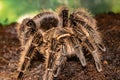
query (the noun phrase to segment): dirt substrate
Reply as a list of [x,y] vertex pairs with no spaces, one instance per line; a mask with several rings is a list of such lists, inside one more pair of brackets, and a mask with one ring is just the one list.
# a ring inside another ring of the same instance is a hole
[[[87,60],[87,65],[86,67],[82,67],[80,62],[79,61],[76,57],[73,57],[67,60],[66,64],[62,67],[61,72],[56,80],[120,80],[120,14],[109,13],[107,14],[96,15],[96,19],[98,23],[98,29],[100,32],[103,39],[105,45],[107,49],[106,52],[102,53],[101,56],[103,71],[99,73],[96,69],[94,63],[94,61],[91,55],[85,55],[85,56]],[[19,41],[16,36],[17,35],[15,30],[16,24],[17,23],[14,23],[5,28],[1,27],[3,26],[1,24],[0,31],[0,80],[17,80],[14,78],[16,75],[17,65],[19,61],[19,57],[20,55],[17,51],[19,47],[20,46]],[[37,54],[38,57],[34,58],[30,67],[26,72],[24,76],[23,75],[24,79],[22,80],[42,80],[41,78],[44,72],[43,69],[44,66],[41,55]]]

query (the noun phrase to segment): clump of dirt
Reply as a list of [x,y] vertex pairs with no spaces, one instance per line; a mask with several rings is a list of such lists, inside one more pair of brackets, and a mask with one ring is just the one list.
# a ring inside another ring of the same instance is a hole
[[[87,62],[87,66],[86,67],[82,67],[80,62],[79,61],[76,57],[69,59],[68,60],[64,66],[62,68],[60,73],[56,79],[57,80],[119,80],[120,78],[120,14],[117,14],[110,12],[111,13],[96,15],[96,17],[95,17],[98,23],[98,29],[100,32],[107,50],[107,51],[102,54],[101,54],[103,69],[103,71],[99,73],[96,69],[94,63],[94,61],[91,55],[86,55]],[[16,30],[15,31],[16,25],[18,23],[13,23],[3,28],[2,24],[0,28],[0,80],[15,80],[16,72],[18,66],[16,65],[18,64],[20,55],[18,51],[17,53],[19,46],[20,48],[20,43],[17,37]],[[23,77],[25,78],[22,80],[42,80],[41,78],[44,73],[44,64],[40,62],[42,61],[43,62],[41,58],[42,58],[41,55],[37,54],[38,57],[35,59],[33,59],[32,64],[28,70]],[[40,60],[39,58],[40,56]]]

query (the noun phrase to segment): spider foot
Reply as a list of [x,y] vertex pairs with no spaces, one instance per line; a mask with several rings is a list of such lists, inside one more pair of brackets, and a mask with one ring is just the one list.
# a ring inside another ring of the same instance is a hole
[[102,71],[102,66],[99,58],[97,53],[99,52],[96,50],[92,52],[92,54],[94,58],[96,67],[99,73],[100,72]]
[[101,50],[105,52],[106,50],[105,46],[103,44],[97,43],[97,45],[99,48]]

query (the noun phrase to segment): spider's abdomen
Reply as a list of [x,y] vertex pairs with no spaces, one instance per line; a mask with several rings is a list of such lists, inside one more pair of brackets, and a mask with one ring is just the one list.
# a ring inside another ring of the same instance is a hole
[[55,13],[51,11],[45,11],[47,12],[43,12],[34,17],[33,19],[36,24],[38,29],[42,30],[44,32],[51,29],[51,28],[60,26],[60,19],[58,15],[58,14]]
[[53,17],[48,17],[50,18],[45,18],[41,21],[40,26],[41,29],[45,31],[51,29],[53,27],[57,27],[58,25],[58,20],[57,19]]

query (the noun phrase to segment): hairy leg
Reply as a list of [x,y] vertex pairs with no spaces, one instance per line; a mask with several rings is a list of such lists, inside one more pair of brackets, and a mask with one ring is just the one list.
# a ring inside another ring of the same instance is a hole
[[25,19],[20,23],[22,24],[18,24],[17,29],[16,27],[17,31],[17,34],[19,39],[21,43],[21,46],[25,45],[26,41],[27,40],[25,36],[26,34],[27,28],[26,23],[31,19],[27,18]]
[[59,49],[57,48],[58,46],[57,42],[55,41],[56,40],[52,41],[51,49],[46,51],[48,55],[47,56],[47,62],[46,66],[47,64],[45,74],[43,77],[43,80],[53,80],[55,76],[56,77],[57,77],[59,73],[61,66],[62,65],[63,65],[67,58],[66,56],[66,52],[67,52],[65,47],[67,46],[63,45],[59,45]]
[[96,67],[99,72],[102,71],[102,67],[100,59],[98,54],[101,52],[99,51],[97,46],[93,43],[87,39],[85,39],[85,42],[84,40],[83,45],[87,47],[88,51],[89,50],[93,57],[94,58]]
[[80,39],[81,39],[82,43],[81,45],[84,45],[90,52],[94,58],[97,70],[100,72],[102,69],[101,63],[99,62],[101,62],[98,54],[100,53],[99,49],[102,49],[100,50],[105,51],[105,48],[100,37],[100,35],[97,30],[96,27],[96,20],[95,22],[94,18],[91,17],[88,12],[87,12],[83,9],[81,9],[76,11],[72,14],[71,14],[70,18],[71,22],[71,26],[73,29],[75,35]]
[[37,48],[35,48],[42,44],[41,34],[37,33],[32,37],[31,38],[26,44],[25,46],[24,44],[23,50],[20,52],[21,54],[20,60],[18,68],[18,72],[19,72],[17,77],[20,78],[22,78],[23,75],[25,71],[26,71],[30,64],[30,62],[36,52],[38,52]]
[[69,9],[66,7],[62,7],[64,6],[60,7],[57,9],[57,11],[59,14],[60,20],[61,18],[62,27],[68,27],[69,15]]
[[72,46],[73,49],[75,54],[76,54],[80,61],[82,65],[82,66],[86,66],[86,62],[85,57],[82,50],[82,47],[79,40],[77,39],[79,38],[77,38],[73,36],[68,38],[69,44],[66,44]]
[[26,55],[24,50],[21,52],[22,56],[21,54],[21,59],[19,64],[18,69],[19,72],[17,78],[22,78],[22,77],[24,73],[27,69],[30,64],[31,59],[33,56],[35,52],[34,53],[35,49],[34,51],[35,48],[32,44],[31,46],[26,53]]
[[90,12],[85,9],[81,9],[83,8],[79,9],[74,12],[70,15],[71,24],[74,24],[75,28],[79,26],[80,26],[79,29],[80,27],[79,31],[81,28],[86,36],[87,34],[87,38],[89,36],[90,39],[91,37],[91,41],[92,39],[100,50],[105,51],[105,47],[102,42],[102,40],[100,36],[100,34],[97,29],[96,22],[96,20],[91,16]]

